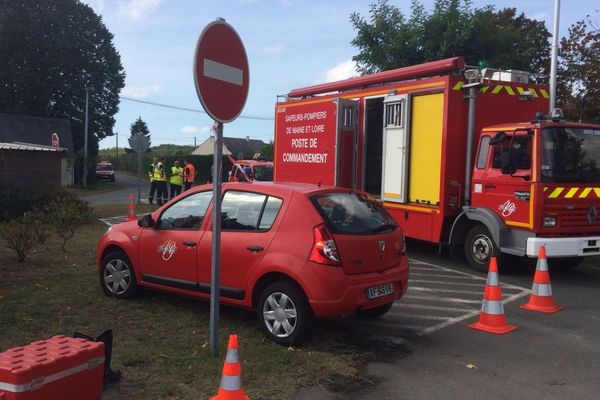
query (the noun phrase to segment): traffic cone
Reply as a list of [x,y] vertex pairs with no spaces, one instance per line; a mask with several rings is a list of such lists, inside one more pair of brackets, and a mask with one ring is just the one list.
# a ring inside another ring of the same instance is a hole
[[555,304],[553,299],[545,247],[541,245],[538,257],[531,295],[528,303],[519,307],[531,311],[547,313],[554,313],[562,309],[563,307]]
[[137,220],[137,216],[135,212],[134,195],[135,194],[131,193],[130,192],[128,210],[127,221],[130,221]]
[[501,291],[499,284],[497,263],[495,257],[491,257],[488,275],[484,293],[484,297],[479,321],[468,325],[469,328],[479,330],[490,333],[499,334],[504,334],[517,329],[515,325],[508,325],[504,314]]
[[230,335],[228,347],[219,389],[217,395],[211,398],[210,400],[251,400],[245,394],[242,387],[241,372],[241,365],[239,361],[238,346],[238,340],[237,335]]

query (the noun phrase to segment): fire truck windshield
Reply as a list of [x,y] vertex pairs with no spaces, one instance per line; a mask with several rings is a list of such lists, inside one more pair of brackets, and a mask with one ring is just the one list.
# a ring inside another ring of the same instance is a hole
[[273,179],[273,166],[264,165],[264,166],[259,165],[255,165],[253,168],[254,175],[254,179],[258,181],[272,181]]
[[555,127],[543,129],[542,134],[542,151],[541,174],[543,182],[563,182],[567,183],[588,182],[600,182],[600,130],[574,127]]

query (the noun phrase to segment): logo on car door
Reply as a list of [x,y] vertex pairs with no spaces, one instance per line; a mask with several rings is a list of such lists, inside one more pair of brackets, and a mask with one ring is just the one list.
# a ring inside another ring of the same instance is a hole
[[162,254],[162,258],[165,262],[166,261],[170,260],[177,250],[176,242],[172,240],[166,240],[162,245],[158,246],[157,251]]

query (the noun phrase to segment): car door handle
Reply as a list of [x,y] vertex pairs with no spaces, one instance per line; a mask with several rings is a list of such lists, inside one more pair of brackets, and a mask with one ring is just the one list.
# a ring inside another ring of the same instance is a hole
[[486,184],[485,183],[484,188],[489,189],[495,189],[496,187],[495,185],[491,184]]
[[252,252],[259,252],[264,250],[263,247],[255,245],[249,245],[251,246],[247,246],[247,250],[251,251]]
[[194,247],[196,244],[196,242],[194,241],[183,241],[183,245],[190,247]]

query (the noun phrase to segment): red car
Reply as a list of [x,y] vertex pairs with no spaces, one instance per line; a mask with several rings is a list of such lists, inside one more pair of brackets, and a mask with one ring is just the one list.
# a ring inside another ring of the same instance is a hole
[[[259,324],[268,338],[283,345],[299,344],[310,334],[313,317],[338,316],[353,313],[366,318],[374,318],[385,314],[407,289],[408,266],[403,233],[387,211],[367,194],[347,189],[297,184],[270,184],[256,183],[227,183],[223,184],[220,282],[222,303],[240,307],[257,309]],[[106,294],[120,298],[131,298],[142,286],[204,299],[210,299],[212,185],[202,185],[186,192],[139,220],[115,225],[98,241],[97,258],[100,283]]]

